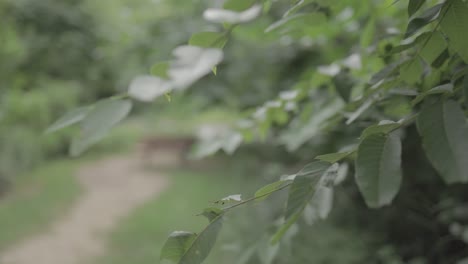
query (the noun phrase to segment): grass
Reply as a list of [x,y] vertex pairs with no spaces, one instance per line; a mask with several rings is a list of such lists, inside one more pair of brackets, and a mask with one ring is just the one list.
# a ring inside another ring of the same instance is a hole
[[202,209],[210,206],[210,202],[215,201],[230,193],[239,193],[240,180],[236,177],[224,176],[221,170],[213,171],[196,171],[180,170],[169,173],[171,182],[169,188],[160,195],[139,208],[130,216],[123,221],[110,237],[110,246],[107,254],[92,263],[99,264],[126,264],[130,263],[139,264],[153,264],[159,261],[160,250],[171,231],[180,230],[199,232],[207,224],[207,220],[201,216],[196,216]]
[[9,192],[6,197],[0,200],[0,252],[12,244],[46,227],[50,224],[50,220],[62,213],[75,199],[80,194],[80,188],[73,175],[76,169],[81,163],[81,161],[75,160],[61,160],[52,162],[25,175],[17,177],[17,181],[13,183],[13,191]]

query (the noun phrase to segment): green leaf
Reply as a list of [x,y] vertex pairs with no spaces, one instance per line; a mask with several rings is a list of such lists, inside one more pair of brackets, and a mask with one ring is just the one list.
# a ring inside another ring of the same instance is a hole
[[255,4],[247,9],[239,11],[235,11],[227,9],[214,8],[210,8],[204,11],[203,15],[204,19],[210,22],[219,23],[238,24],[247,23],[256,19],[261,14],[262,10],[262,5],[258,4]]
[[425,0],[409,0],[408,7],[408,16],[410,17],[419,10],[421,6],[425,3]]
[[342,100],[338,98],[327,103],[322,107],[315,112],[305,124],[300,123],[296,123],[297,126],[293,125],[289,127],[287,131],[281,136],[281,141],[285,143],[288,151],[293,151],[297,149],[310,139],[314,137],[323,130],[328,120],[332,118],[335,115],[343,108],[344,104]]
[[272,183],[271,183],[262,187],[255,192],[254,196],[257,200],[261,200],[265,199],[270,196],[274,192],[279,190],[287,184],[289,183],[286,181],[277,181]]
[[314,177],[322,174],[322,173],[331,165],[324,162],[318,161],[314,161],[312,162],[307,164],[296,174],[299,178],[299,176]]
[[297,3],[294,5],[283,14],[283,17],[287,17],[295,14],[300,12],[303,13],[322,12],[326,13],[328,11],[333,11],[327,8],[331,6],[336,7],[337,3],[331,0],[327,1],[305,0],[300,0],[298,1],[294,1]]
[[240,133],[234,132],[227,135],[226,136],[223,140],[222,148],[226,153],[230,155],[234,153],[236,149],[240,146],[243,140],[243,136]]
[[183,231],[174,231],[169,237],[163,247],[161,251],[160,258],[162,260],[167,260],[172,263],[178,263],[178,262],[191,245],[195,239],[197,235],[195,233]]
[[241,194],[233,194],[235,195],[230,195],[221,199],[220,201],[225,202],[238,202],[242,201]]
[[209,221],[211,222],[219,216],[223,214],[223,210],[220,209],[215,207],[208,207],[210,208],[205,208],[201,215],[202,215],[208,218]]
[[256,0],[226,0],[222,8],[235,11],[242,11],[247,9],[253,5],[258,1]]
[[375,35],[375,27],[376,25],[374,16],[373,16],[367,21],[366,26],[365,26],[361,35],[360,43],[361,47],[365,49],[369,47],[373,42]]
[[421,16],[414,18],[410,21],[407,27],[406,32],[404,37],[407,38],[411,36],[420,30],[420,29],[436,19],[437,19],[441,11],[443,4],[438,4],[426,10],[421,15]]
[[296,213],[287,220],[285,222],[272,237],[271,240],[271,244],[275,244],[279,242],[279,241],[286,233],[291,227],[299,218],[301,214],[299,211],[298,213]]
[[181,257],[178,264],[199,264],[203,262],[209,254],[216,241],[218,235],[222,227],[223,215],[223,211],[215,211],[213,208],[210,212],[210,223],[193,241],[193,242],[183,255]]
[[464,79],[463,77],[463,82],[462,84],[463,88],[464,100],[465,106],[468,106],[468,75],[465,75]]
[[401,124],[396,122],[391,122],[389,123],[382,123],[377,125],[373,125],[368,127],[363,131],[361,135],[361,139],[363,139],[369,136],[376,134],[387,134],[401,126]]
[[342,71],[341,72],[332,78],[332,81],[336,89],[336,90],[340,96],[345,102],[349,102],[351,98],[352,89],[356,82],[351,76],[349,73]]
[[97,103],[94,108],[90,111],[82,121],[81,126],[81,130],[79,134],[73,138],[69,153],[73,156],[79,155],[91,146],[106,136],[109,130],[127,116],[131,110],[132,104],[130,100],[117,100],[109,99]]
[[189,45],[202,47],[205,48],[218,48],[222,49],[224,47],[228,40],[226,34],[225,34],[221,32],[213,32],[207,31],[205,32],[200,32],[193,34],[189,41]]
[[259,264],[273,264],[275,259],[279,252],[280,246],[279,244],[271,244],[267,236],[263,237],[265,238],[260,239],[260,240],[257,244],[257,255],[260,261]]
[[372,106],[375,102],[375,97],[374,99],[373,97],[368,99],[361,104],[358,109],[357,109],[352,113],[351,113],[346,122],[346,125],[350,125],[352,123],[356,120]]
[[[287,205],[285,215],[285,222],[274,235],[272,238],[272,244],[277,243],[297,220],[304,210],[309,202],[314,196],[316,189],[322,187],[326,187],[333,184],[339,166],[336,164],[330,166],[330,164],[322,161],[317,161],[308,164],[300,171],[296,175],[290,188],[288,195]],[[319,186],[315,186],[318,182]]]
[[209,254],[216,240],[222,225],[223,215],[224,215],[223,211],[217,208],[208,208],[204,210],[203,215],[207,217],[210,222],[208,226],[206,226],[204,230],[197,235],[189,232],[175,233],[171,234],[161,252],[161,259],[164,261],[169,261],[170,263],[187,264],[201,264]]
[[423,66],[419,59],[415,58],[408,61],[401,65],[400,70],[400,76],[402,80],[409,84],[414,84],[420,81],[421,80],[421,76],[423,72]]
[[427,37],[422,40],[422,47],[419,54],[428,64],[432,64],[444,51],[447,47],[447,44],[444,37],[443,36],[440,32],[437,31],[432,34],[428,35]]
[[370,81],[369,82],[370,85],[374,85],[387,78],[388,77],[390,77],[396,74],[398,71],[400,64],[398,61],[397,63],[393,63],[389,64],[383,68],[378,72],[372,76]]
[[172,51],[175,58],[172,62],[168,71],[168,74],[171,80],[170,85],[176,89],[180,89],[182,90],[187,88],[200,79],[211,72],[213,68],[223,60],[223,50],[212,48],[203,48],[195,46],[185,45],[177,47]]
[[440,68],[450,57],[449,49],[447,48],[432,62],[431,66],[434,68]]
[[287,205],[285,214],[285,218],[288,219],[298,212],[302,212],[302,211],[307,203],[312,197],[314,189],[314,184],[318,182],[323,174],[330,165],[329,163],[324,162],[320,161],[316,161],[308,164],[300,171],[297,174],[291,186],[289,191]]
[[134,78],[130,84],[128,91],[128,95],[134,99],[145,102],[150,102],[172,91],[173,88],[171,82],[158,77],[150,76],[139,76]]
[[332,164],[342,160],[343,159],[347,157],[354,152],[352,151],[350,151],[348,152],[332,153],[328,154],[320,155],[315,158],[316,159],[322,161],[327,162]]
[[466,35],[466,27],[468,24],[468,3],[463,0],[453,0],[447,2],[447,6],[448,10],[444,11],[445,16],[441,18],[441,23],[440,25],[443,32],[448,37],[449,41],[449,46],[458,53],[463,60],[468,64],[468,39]]
[[338,173],[340,167],[338,163],[335,163],[327,169],[321,178],[315,189],[315,191],[310,204],[311,207],[317,216],[318,219],[326,219],[331,211],[333,204],[333,187],[335,183]]
[[314,195],[310,204],[318,219],[326,219],[331,211],[333,206],[333,194],[334,192],[332,187],[324,186],[318,186],[314,194]]
[[422,93],[417,96],[412,102],[412,104],[413,106],[421,102],[425,98],[430,95],[439,94],[443,94],[452,93],[453,91],[453,85],[452,83],[448,83],[446,84],[440,85]]
[[395,134],[373,134],[363,139],[358,149],[356,164],[356,181],[360,191],[364,198],[368,207],[375,208],[390,204],[398,192],[401,182],[402,175],[401,168],[401,141]]
[[81,107],[74,109],[70,111],[65,114],[50,126],[47,129],[45,133],[51,133],[77,123],[83,120],[88,114],[92,108],[91,106],[84,106],[86,107]]
[[434,103],[428,103],[424,105],[422,110],[417,119],[417,124],[419,133],[422,137],[423,146],[427,156],[434,167],[447,183],[468,182],[468,125],[463,111],[457,102],[452,100],[444,101],[440,100]]
[[287,30],[289,25],[294,24],[298,25],[306,23],[309,24],[318,24],[323,23],[327,20],[326,19],[325,15],[321,13],[304,13],[306,14],[298,13],[300,14],[296,14],[285,17],[275,22],[269,26],[265,29],[265,33],[267,33],[282,29]]
[[153,65],[150,70],[151,75],[165,79],[169,78],[168,74],[169,66],[170,68],[169,62],[160,62]]
[[304,219],[307,224],[311,225],[318,220],[327,218],[332,209],[333,203],[333,187],[336,181],[340,167],[338,163],[335,163],[329,168],[327,170],[321,178],[315,189],[314,194],[310,202],[304,209]]

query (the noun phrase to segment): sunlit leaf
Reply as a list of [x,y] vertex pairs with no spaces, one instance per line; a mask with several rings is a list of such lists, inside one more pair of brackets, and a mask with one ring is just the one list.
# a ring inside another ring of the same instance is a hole
[[185,89],[204,76],[210,73],[215,66],[223,60],[223,53],[221,50],[212,48],[204,48],[193,46],[179,46],[172,52],[176,59],[171,64],[168,74],[175,89]]
[[330,76],[333,77],[339,74],[341,69],[341,68],[338,64],[334,63],[333,64],[327,65],[318,66],[317,69],[318,72],[324,75]]
[[172,90],[172,84],[168,81],[157,77],[149,76],[139,76],[132,81],[129,87],[128,94],[133,98],[140,101],[146,102],[150,102],[161,96],[165,95]]
[[225,9],[214,8],[210,8],[204,11],[203,15],[204,19],[210,22],[221,23],[237,24],[250,22],[255,19],[261,14],[262,10],[262,5],[256,4],[243,11],[239,12],[234,11]]
[[227,154],[231,154],[235,152],[235,151],[241,144],[243,140],[243,136],[239,133],[229,133],[223,140],[222,148]]
[[318,219],[326,219],[330,213],[332,209],[333,205],[333,188],[331,187],[323,186],[319,186],[315,191],[314,195],[311,201],[311,207],[313,208],[317,215]]
[[221,199],[221,201],[226,202],[238,202],[242,201],[241,194],[233,194],[235,195],[230,195]]
[[347,178],[349,170],[349,166],[348,163],[343,163],[339,165],[339,166],[335,180],[334,185],[338,185],[342,183]]

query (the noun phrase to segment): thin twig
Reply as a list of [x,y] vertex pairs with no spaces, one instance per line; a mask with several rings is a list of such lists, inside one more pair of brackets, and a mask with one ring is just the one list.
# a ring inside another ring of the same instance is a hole
[[291,182],[277,189],[259,196],[255,196],[248,199],[240,202],[236,204],[223,208],[222,209],[223,211],[227,211],[229,210],[245,204],[253,201],[270,195],[274,193],[282,190],[288,187],[293,183]]

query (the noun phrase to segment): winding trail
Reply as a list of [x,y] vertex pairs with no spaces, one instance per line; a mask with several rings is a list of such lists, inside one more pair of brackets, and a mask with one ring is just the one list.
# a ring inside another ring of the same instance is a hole
[[42,233],[14,246],[0,257],[0,264],[78,264],[85,263],[89,260],[102,254],[106,248],[106,235],[115,228],[120,219],[130,214],[132,210],[160,193],[167,185],[166,179],[161,175],[143,170],[135,154],[130,155],[118,156],[95,162],[80,169],[77,174],[79,181],[83,186],[84,191],[68,213]]

